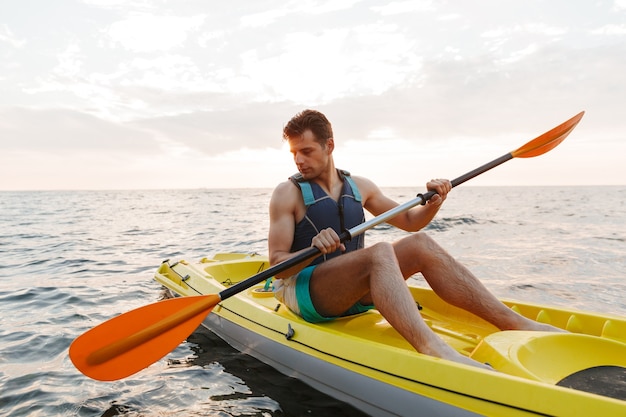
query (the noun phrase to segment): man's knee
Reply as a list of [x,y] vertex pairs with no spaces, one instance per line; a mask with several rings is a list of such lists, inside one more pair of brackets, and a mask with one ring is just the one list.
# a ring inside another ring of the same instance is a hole
[[441,253],[441,249],[435,241],[431,237],[424,233],[418,232],[404,238],[394,243],[395,255],[406,278],[417,272],[422,272],[425,266],[431,263]]
[[436,242],[428,235],[422,232],[418,232],[410,235],[403,239],[402,239],[395,244],[395,248],[401,248],[408,249],[412,253],[418,253],[424,251],[429,252],[433,247],[437,246]]
[[422,244],[427,245],[433,244],[436,242],[429,235],[423,232],[418,232],[413,234],[409,237],[411,238]]
[[395,258],[396,257],[394,248],[392,244],[385,242],[379,242],[369,247],[371,254],[370,259],[376,262],[387,261]]

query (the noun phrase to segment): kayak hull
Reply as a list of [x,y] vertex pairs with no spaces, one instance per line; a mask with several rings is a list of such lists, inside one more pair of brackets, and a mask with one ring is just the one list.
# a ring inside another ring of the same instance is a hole
[[[406,391],[374,379],[353,372],[324,360],[275,342],[254,332],[213,314],[208,316],[203,325],[236,349],[265,363],[287,376],[298,379],[315,389],[354,406],[367,414],[374,416],[415,416],[415,410],[422,410],[424,416],[436,416],[465,417],[479,415],[425,397],[417,396],[406,396]],[[370,393],[376,393],[375,399]]]
[[[382,416],[461,416],[484,415],[514,416],[547,415],[555,416],[626,415],[626,401],[556,385],[563,379],[577,372],[601,366],[612,366],[619,370],[626,368],[626,322],[624,318],[511,302],[506,303],[520,313],[574,332],[570,334],[529,332],[501,332],[475,316],[446,304],[427,288],[410,288],[422,310],[422,314],[429,326],[457,350],[477,360],[490,363],[498,372],[471,367],[417,353],[375,310],[323,324],[309,324],[295,315],[273,297],[262,283],[219,303],[205,319],[204,325],[235,348],[260,360],[288,376],[297,378],[318,390],[346,402],[371,415]],[[154,277],[177,296],[187,296],[216,293],[269,267],[267,257],[247,254],[219,254],[196,263],[181,261],[171,265],[164,261]]]

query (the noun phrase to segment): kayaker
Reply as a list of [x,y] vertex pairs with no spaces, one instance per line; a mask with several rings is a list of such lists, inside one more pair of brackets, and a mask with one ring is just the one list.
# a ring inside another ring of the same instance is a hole
[[339,233],[364,221],[364,209],[376,216],[398,205],[395,201],[384,195],[380,188],[368,179],[336,169],[333,158],[335,144],[331,124],[323,114],[314,110],[304,110],[293,117],[283,129],[283,137],[288,143],[299,173],[275,188],[270,201],[270,223],[268,240],[270,263],[277,264],[312,246],[318,247],[322,254],[312,261],[306,261],[279,274],[274,284],[275,296],[289,308],[309,322],[317,323],[375,308],[418,352],[468,364],[485,367],[454,350],[432,331],[423,320],[404,280],[419,272],[441,298],[486,320],[502,330],[556,330],[552,327],[530,320],[514,312],[503,304],[464,266],[457,261],[425,233],[419,231],[434,218],[452,187],[448,179],[431,179],[425,187],[438,193],[423,206],[417,206],[393,218],[389,223],[412,234],[392,244],[383,242],[364,248],[363,235],[345,244],[340,243]]

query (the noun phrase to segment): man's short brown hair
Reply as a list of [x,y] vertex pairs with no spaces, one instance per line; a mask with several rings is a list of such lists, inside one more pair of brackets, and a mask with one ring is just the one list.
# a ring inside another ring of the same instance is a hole
[[307,109],[295,115],[285,126],[283,130],[283,139],[287,140],[301,136],[306,130],[310,130],[315,137],[316,141],[325,147],[327,140],[333,137],[332,127],[325,115],[318,111]]

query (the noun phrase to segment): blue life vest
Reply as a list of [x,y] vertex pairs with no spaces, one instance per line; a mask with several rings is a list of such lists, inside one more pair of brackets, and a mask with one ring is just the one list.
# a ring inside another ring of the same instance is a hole
[[[350,176],[349,172],[342,170],[338,170],[339,175],[343,182],[343,187],[338,202],[331,197],[316,183],[305,181],[299,173],[289,178],[301,191],[306,210],[305,217],[295,226],[294,238],[291,248],[291,253],[302,249],[310,247],[312,238],[322,230],[331,227],[339,234],[364,222],[365,218],[360,194],[354,181]],[[364,248],[364,233],[344,243],[347,252]],[[333,253],[319,256],[310,264],[314,265],[340,255],[342,251],[338,250]]]

